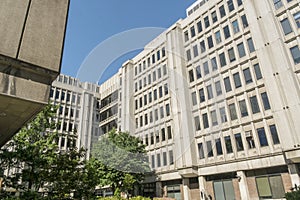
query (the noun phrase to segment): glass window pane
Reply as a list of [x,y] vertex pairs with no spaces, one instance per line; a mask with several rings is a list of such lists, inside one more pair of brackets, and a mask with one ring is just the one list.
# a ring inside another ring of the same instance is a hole
[[225,66],[226,64],[226,60],[224,52],[223,54],[222,52],[219,56],[220,63],[221,67]]
[[261,94],[261,95],[264,107],[265,110],[269,110],[270,109],[270,105],[267,94],[266,92],[262,93]]
[[276,144],[280,144],[280,143],[276,127],[275,125],[271,125],[269,126],[272,137],[273,142],[274,146]]
[[216,147],[217,155],[222,155],[223,153],[222,146],[220,138],[219,138],[215,140]]
[[199,90],[200,103],[204,102],[205,101],[205,97],[204,90],[202,89]]
[[215,34],[216,43],[218,44],[222,41],[220,31],[217,31]]
[[251,73],[249,68],[243,70],[243,72],[246,85],[247,84],[254,82],[252,80],[252,78]]
[[201,129],[200,125],[200,121],[199,116],[195,116],[197,117],[194,117],[195,129],[197,131]]
[[222,123],[223,123],[227,122],[227,118],[226,114],[225,107],[223,107],[219,109]]
[[235,105],[234,103],[229,105],[230,116],[231,120],[233,120],[237,119],[237,115]]
[[300,51],[298,46],[293,46],[295,47],[290,48],[291,53],[295,64],[296,64],[300,63]]
[[204,75],[205,75],[209,74],[210,70],[209,72],[209,66],[207,60],[205,63],[204,61],[203,67],[204,71]]
[[283,19],[282,21],[280,21],[284,34],[286,35],[292,32],[292,29],[288,19],[287,18]]
[[197,101],[196,92],[193,92],[192,95],[192,103],[194,107],[197,103]]
[[202,32],[202,30],[203,30],[201,21],[197,22],[197,25],[198,33]]
[[198,147],[199,158],[202,159],[206,156],[204,156],[203,144],[201,142],[200,144],[199,142]]
[[236,144],[237,151],[243,151],[244,150],[241,134],[240,133],[233,135],[235,136]]
[[264,128],[260,128],[258,129],[257,130],[257,131],[261,147],[268,146],[268,142],[266,137],[265,130]]
[[227,93],[228,92],[232,90],[231,86],[230,79],[231,78],[228,77],[224,78],[225,89]]
[[211,111],[211,113],[212,125],[214,126],[218,125],[217,116],[215,109],[214,111]]
[[244,28],[248,27],[248,23],[247,19],[245,15],[241,16],[241,17],[243,25]]
[[197,66],[196,69],[196,75],[197,79],[200,79],[202,77],[201,72],[200,66]]
[[225,38],[226,39],[230,37],[230,31],[228,25],[224,27],[223,30]]
[[240,102],[239,100],[239,106],[240,108],[242,118],[243,117],[248,116],[248,113],[246,104],[245,100],[241,100]]
[[207,39],[208,43],[208,47],[211,48],[214,46],[212,36],[209,36]]
[[213,94],[212,87],[210,84],[208,87],[207,85],[207,91],[208,99],[212,99],[213,98]]
[[207,141],[206,144],[207,149],[207,153],[208,157],[213,157],[213,152],[212,145],[211,141]]
[[214,181],[213,183],[214,189],[215,199],[220,200],[226,200],[225,197],[223,186],[223,185],[222,181]]
[[239,73],[238,72],[234,74],[233,75],[235,86],[235,88],[237,88],[241,87],[241,82]]
[[236,199],[235,196],[233,185],[231,180],[225,180],[227,181],[223,181],[223,185],[225,193],[225,196],[226,200],[232,200]]
[[219,9],[221,18],[225,16],[226,14],[225,10],[224,5],[220,6]]
[[212,69],[213,71],[217,70],[218,67],[217,64],[216,58],[215,57],[211,59],[211,63]]
[[235,53],[234,54],[234,49],[232,48],[228,50],[228,54],[230,62],[232,62],[236,60]]
[[252,113],[255,114],[259,112],[260,112],[260,110],[256,96],[252,96],[254,97],[250,97],[250,101],[251,105]]
[[232,22],[232,25],[234,33],[238,33],[240,31],[239,28],[238,21],[236,20]]
[[225,138],[224,136],[226,151],[228,153],[232,153],[233,152],[232,148],[232,144],[231,141],[230,136],[226,136]]
[[197,57],[198,55],[198,46],[196,45],[194,46],[193,47],[193,51],[194,57]]
[[250,39],[247,39],[248,49],[249,47],[249,52],[251,53],[255,51],[255,49],[252,38],[248,38]]
[[222,90],[220,81],[216,81],[218,82],[215,82],[215,87],[217,96],[221,95],[222,94]]
[[272,197],[271,190],[268,179],[268,177],[257,177],[256,180],[257,187],[259,195],[259,197],[266,198],[270,198]]
[[300,28],[300,12],[298,12],[293,15],[294,17],[294,19],[296,23],[298,28]]
[[237,45],[238,49],[239,55],[240,58],[244,57],[246,55],[244,45],[245,44],[241,43]]
[[269,179],[271,189],[272,193],[272,198],[276,199],[280,199],[285,197],[285,191],[283,186],[282,179],[280,175],[276,176],[270,176]]
[[209,127],[209,124],[208,117],[207,113],[206,113],[202,115],[203,125],[204,129]]
[[260,69],[259,64],[255,64],[254,67],[256,78],[258,80],[262,78],[261,70]]

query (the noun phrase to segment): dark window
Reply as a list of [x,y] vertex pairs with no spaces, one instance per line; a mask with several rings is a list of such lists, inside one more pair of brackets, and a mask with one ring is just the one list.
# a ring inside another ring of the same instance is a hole
[[283,19],[282,21],[280,21],[284,34],[286,35],[292,32],[292,29],[289,21],[288,18]]
[[256,96],[252,96],[254,97],[250,97],[250,101],[251,105],[252,113],[255,114],[261,111],[260,110],[258,103],[257,98]]
[[224,83],[226,92],[228,92],[232,90],[231,83],[230,84],[230,79],[231,78],[228,77],[224,78]]
[[190,61],[191,59],[191,51],[189,50],[186,51],[187,60]]
[[262,93],[261,94],[262,100],[264,107],[265,110],[269,110],[271,108],[270,105],[267,94],[266,92]]
[[291,53],[295,64],[296,64],[300,63],[300,51],[298,46],[293,46],[295,47],[290,48]]
[[212,87],[213,86],[209,85],[207,87],[207,92],[208,100],[213,98],[213,94]]
[[239,133],[234,135],[235,138],[237,151],[243,151],[244,150],[241,134]]
[[227,1],[228,9],[230,12],[234,10],[234,5],[232,0],[228,0],[230,1]]
[[157,154],[157,167],[161,167],[161,161],[160,154]]
[[263,128],[259,128],[258,127],[257,132],[259,139],[261,147],[268,146],[268,143],[267,138],[265,133],[265,129]]
[[300,12],[298,12],[293,15],[293,16],[298,28],[300,28]]
[[232,62],[236,60],[235,53],[234,54],[234,50],[235,49],[231,48],[228,50],[228,54],[230,62]]
[[223,54],[222,52],[219,56],[220,63],[221,67],[225,66],[226,64],[226,60],[224,52]]
[[155,156],[153,154],[151,157],[151,167],[154,168],[155,168]]
[[233,75],[235,87],[236,88],[242,87],[241,86],[241,82],[239,72],[238,72],[234,74]]
[[244,46],[243,42],[237,45],[238,49],[239,55],[240,58],[244,57],[246,55]]
[[205,52],[206,50],[205,44],[204,40],[200,42],[200,49],[201,53]]
[[167,164],[167,153],[165,152],[163,152],[163,166],[166,166]]
[[206,144],[207,149],[207,153],[208,157],[213,157],[213,152],[212,145],[211,141],[207,141]]
[[148,97],[149,103],[153,102],[152,101],[152,92],[149,92]]
[[[160,60],[160,51],[157,51],[157,60]],[[143,67],[144,65],[144,70],[146,68],[146,64],[144,63]]]
[[279,144],[280,144],[280,143],[276,127],[275,125],[271,125],[269,126],[273,142],[274,145]]
[[274,5],[275,9],[278,9],[282,7],[283,5],[281,1],[282,0],[272,0],[274,1]]
[[204,19],[205,28],[208,28],[210,26],[209,17],[207,15]]
[[152,64],[156,63],[155,62],[155,54],[153,54],[152,57]]
[[255,74],[256,76],[257,81],[258,80],[262,78],[261,70],[260,69],[259,64],[255,64],[254,67]]
[[197,57],[198,55],[198,46],[196,45],[192,47],[194,48],[193,49],[194,57]]
[[238,7],[239,6],[241,6],[243,2],[241,1],[243,0],[237,0]]
[[212,36],[209,36],[207,39],[208,43],[208,47],[211,48],[214,46]]
[[230,36],[230,31],[228,25],[223,28],[225,39],[229,38]]
[[164,94],[167,95],[168,95],[169,91],[168,89],[168,85],[167,82],[164,86]]
[[254,82],[252,80],[252,78],[251,73],[249,68],[247,68],[243,70],[244,77],[246,85],[247,84]]
[[240,102],[239,100],[239,106],[240,108],[242,118],[243,117],[248,116],[248,113],[246,104],[245,100],[241,100]]
[[164,46],[162,49],[162,57],[165,57],[166,53],[165,48]]
[[216,58],[214,56],[211,60],[212,71],[213,70],[214,71],[218,69],[217,62]]
[[219,9],[221,18],[225,16],[226,14],[225,10],[224,5],[220,6]]
[[198,150],[199,158],[201,159],[205,158],[204,153],[203,144],[202,143],[198,143]]
[[171,149],[169,152],[169,164],[172,165],[174,164],[173,152]]
[[191,37],[193,37],[197,34],[195,34],[195,29],[193,25],[190,29],[191,35]]
[[233,152],[231,140],[230,136],[225,136],[224,138],[226,150],[227,153],[232,153]]
[[189,38],[188,31],[185,31],[184,34],[185,43],[186,42],[190,39]]
[[205,129],[209,127],[209,124],[208,117],[207,113],[206,113],[202,115],[203,124],[203,128]]
[[248,23],[247,19],[245,15],[241,16],[241,17],[243,25],[244,28],[248,27]]
[[168,104],[166,104],[166,116],[170,116],[170,105]]
[[189,73],[189,81],[192,82],[194,81],[194,75],[193,70],[190,70]]
[[222,155],[223,153],[222,146],[220,138],[219,138],[215,140],[216,149],[217,153],[217,155]]
[[197,105],[197,101],[196,92],[193,92],[192,95],[192,102],[193,106]]
[[236,120],[237,118],[237,114],[234,102],[233,104],[230,104],[229,107],[230,116],[231,120]]
[[202,30],[203,30],[201,21],[197,22],[197,25],[198,33],[202,32]]
[[203,76],[201,76],[201,71],[200,66],[197,66],[196,69],[196,75],[197,79],[199,79]]
[[215,23],[217,20],[217,15],[216,11],[213,11],[211,14],[213,23]]
[[251,149],[255,148],[255,144],[251,131],[248,131],[244,134],[246,135],[246,139],[248,146],[249,149]]
[[222,94],[222,90],[220,81],[216,81],[218,82],[215,82],[215,87],[217,96],[221,95]]
[[255,51],[255,49],[252,38],[248,38],[250,39],[247,39],[248,49],[249,47],[249,52],[251,53]]
[[197,131],[199,131],[201,129],[199,116],[195,116],[197,117],[194,117],[195,129]]
[[225,109],[225,107],[223,107],[219,109],[221,119],[222,123],[228,122],[227,121],[227,117]]
[[203,88],[199,90],[200,103],[204,102],[205,100],[205,96]]
[[168,139],[172,139],[172,135],[171,126],[169,126],[167,127]]
[[209,74],[209,66],[207,61],[203,63],[204,75],[205,75]]

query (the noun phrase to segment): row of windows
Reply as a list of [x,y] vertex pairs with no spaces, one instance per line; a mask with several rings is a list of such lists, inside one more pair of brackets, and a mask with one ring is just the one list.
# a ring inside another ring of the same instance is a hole
[[63,116],[65,118],[74,118],[74,117],[78,119],[79,117],[79,110],[77,110],[74,108],[70,107],[60,106],[58,110],[58,114],[61,118]]
[[148,85],[152,85],[152,83],[162,78],[162,77],[167,75],[167,66],[165,65],[163,65],[161,69],[161,67],[156,68],[158,69],[154,71],[153,72],[148,74],[148,76],[144,76],[146,77],[140,79],[139,81],[135,82],[135,92],[142,89],[142,88],[147,86]]
[[[155,155],[151,155],[151,167],[153,170],[156,166],[158,168],[163,166],[172,165],[174,164],[173,152],[171,149],[168,153],[168,156],[169,160],[167,160],[167,152],[163,152],[162,155],[162,161],[161,158],[161,154],[159,153]],[[167,162],[168,161],[170,162]]]
[[[218,110],[213,110],[209,113],[206,113],[202,114],[202,127],[205,129],[211,127],[209,126],[214,126],[218,125],[221,120],[221,123],[225,123],[228,121],[227,114],[228,113],[230,117],[230,120],[234,120],[238,119],[238,113],[236,107],[240,108],[239,109],[240,117],[241,118],[249,116],[249,107],[251,108],[252,114],[255,114],[260,113],[261,108],[260,104],[256,95],[255,96],[251,96],[248,100],[247,98],[240,100],[237,102],[238,106],[236,106],[236,103],[232,103],[227,106],[227,110],[225,107],[220,107],[218,111],[220,120],[218,120],[217,111]],[[266,92],[264,92],[260,94],[261,99],[264,110],[270,110],[271,108],[269,101],[268,96]],[[201,130],[200,116],[195,116],[194,119],[195,126],[195,130],[197,131]]]
[[[293,32],[293,29],[288,18],[284,18],[284,19],[280,21],[281,26],[283,30],[283,32],[286,36],[287,35]],[[300,28],[300,12],[298,12],[293,15],[295,22],[297,28]]]
[[154,133],[150,133],[150,139],[148,134],[146,134],[144,140],[144,144],[147,146],[157,144],[164,141],[172,139],[172,133],[171,126],[167,126],[167,128],[161,128],[161,130],[156,132],[154,135]]
[[[275,9],[279,9],[279,8],[283,7],[283,5],[282,0],[273,0]],[[286,0],[287,3],[294,1],[292,0]]]
[[146,106],[149,102],[149,104],[153,102],[151,101],[155,101],[159,99],[157,98],[163,98],[161,97],[165,96],[169,94],[168,84],[166,83],[165,82],[164,86],[159,86],[158,89],[154,89],[153,92],[151,91],[147,94],[149,95],[145,94],[145,95],[140,97],[140,98],[135,100],[135,109],[143,108],[143,106]]
[[139,63],[138,66],[135,66],[135,76],[139,74],[145,70],[146,70],[146,68],[151,66],[151,64],[154,64],[159,61],[166,56],[166,51],[164,46],[163,48],[159,50],[152,54],[153,55],[144,60]]
[[[203,28],[207,29],[212,24],[216,23],[218,21],[218,17],[220,19],[226,16],[226,12],[229,13],[231,12],[237,7],[241,5],[242,5],[242,0],[238,0],[235,2],[232,1],[232,0],[228,0],[230,1],[227,1],[227,6],[228,10],[226,11],[226,9],[224,5],[219,6],[219,12],[215,11],[211,11],[211,16],[209,17],[208,15],[203,17],[203,24],[201,20],[201,18],[197,23],[197,28],[198,33],[201,33],[203,30]],[[193,26],[191,26],[189,31],[185,31],[184,34],[184,41],[186,42],[191,38],[195,37],[196,35],[195,27]]]
[[57,130],[63,132],[75,132],[76,134],[77,128],[77,124],[73,123],[75,122],[64,120],[60,120],[60,124],[59,122],[58,125]]
[[[73,92],[62,89],[55,88],[51,88],[50,93],[50,98],[53,98],[58,101],[69,103],[76,103],[77,105],[81,103],[80,102],[81,95]],[[76,98],[77,99],[77,103],[76,100]],[[77,98],[76,97],[77,95]]]
[[[236,151],[244,151],[245,149],[246,148],[251,149],[256,148],[257,144],[261,145],[260,146],[260,147],[264,147],[268,146],[270,142],[267,137],[266,132],[264,127],[263,127],[256,129],[256,134],[257,134],[255,138],[259,138],[256,140],[253,135],[251,131],[244,133],[246,134],[238,133],[231,135],[233,136],[229,135],[222,138],[215,138],[214,140],[210,140],[205,142],[206,151],[204,151],[204,143],[198,143],[198,148],[199,158],[202,159],[206,157],[213,157],[214,155],[219,156],[219,155],[223,155],[226,150],[226,154],[234,153],[234,147]],[[269,129],[273,144],[275,145],[280,143],[278,136],[277,130],[275,125],[271,125],[270,124]]]
[[[192,105],[194,106],[198,104],[198,102],[201,103],[206,102],[204,101],[212,99],[215,97],[222,95],[224,91],[228,92],[232,91],[232,84],[231,84],[233,81],[235,89],[242,87],[242,83],[240,75],[240,72],[237,72],[232,75],[232,77],[228,76],[223,79],[224,87],[220,80],[214,82],[214,89],[216,90],[213,90],[213,84],[210,84],[205,87],[198,90],[198,95],[197,95],[197,91],[192,92]],[[242,70],[244,86],[245,85],[253,83],[253,74],[255,74],[256,81],[257,80],[262,79],[262,75],[258,64],[255,64],[252,69],[252,71],[250,68],[246,68]],[[190,73],[190,81],[192,75]],[[199,97],[199,100],[197,100],[197,96]]]
[[147,113],[144,115],[142,115],[138,118],[136,118],[136,128],[140,128],[149,124],[149,123],[153,123],[155,121],[162,120],[166,115],[166,117],[170,116],[171,111],[170,108],[170,104],[168,103],[164,106],[160,106],[159,109],[155,109],[154,112],[152,111],[149,112],[149,114]]
[[[205,37],[208,39],[200,41],[200,47],[199,45],[200,51],[200,53],[203,53],[217,45],[221,43],[223,39],[225,40],[231,37],[232,33],[236,34],[236,33],[240,32],[239,23],[239,22],[236,18],[231,24],[231,28],[227,25],[223,27],[223,33],[222,35],[221,31],[216,31],[214,34],[214,36],[212,35]],[[193,56],[196,57],[199,55],[198,45],[197,44],[192,47]],[[242,23],[245,29],[248,25],[248,23],[245,15],[241,16]],[[189,61],[192,59],[191,50],[187,50],[186,52],[187,60]]]

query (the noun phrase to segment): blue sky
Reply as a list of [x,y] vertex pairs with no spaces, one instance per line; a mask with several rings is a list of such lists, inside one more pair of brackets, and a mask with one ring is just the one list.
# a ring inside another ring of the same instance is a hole
[[[84,60],[97,45],[114,35],[134,28],[155,27],[167,28],[174,23],[180,18],[185,18],[185,10],[197,0],[90,0],[86,1],[80,0],[71,0],[64,50],[61,73],[76,77],[79,68]],[[102,82],[116,72],[122,63],[129,58],[134,56],[138,51],[133,52],[129,52],[111,64],[104,77],[102,77]],[[99,61],[99,66],[101,66],[101,61]]]

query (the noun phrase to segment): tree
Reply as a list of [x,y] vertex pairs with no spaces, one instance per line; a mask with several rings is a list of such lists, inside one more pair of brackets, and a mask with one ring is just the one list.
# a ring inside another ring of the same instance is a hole
[[106,135],[102,136],[98,142],[94,146],[92,151],[92,155],[98,163],[98,171],[101,178],[100,185],[105,186],[109,185],[114,191],[120,191],[128,193],[132,190],[134,185],[138,185],[144,178],[145,173],[151,172],[147,160],[145,147],[139,139],[133,136],[126,132],[121,132],[117,133],[116,130],[112,130]]

